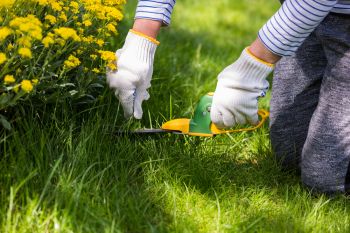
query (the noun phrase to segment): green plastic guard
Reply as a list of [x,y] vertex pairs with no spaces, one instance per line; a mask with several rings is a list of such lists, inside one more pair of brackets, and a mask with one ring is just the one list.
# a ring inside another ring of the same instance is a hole
[[211,124],[210,111],[211,106],[213,97],[213,93],[209,93],[201,97],[201,98],[195,110],[194,116],[192,120],[191,118],[189,133],[194,134],[212,134],[211,127],[210,129]]

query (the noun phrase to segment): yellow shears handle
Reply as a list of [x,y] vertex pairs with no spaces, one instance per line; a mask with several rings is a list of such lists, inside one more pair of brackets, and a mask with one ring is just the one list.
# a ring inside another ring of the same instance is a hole
[[261,118],[261,119],[258,124],[252,127],[246,128],[237,129],[227,130],[218,129],[212,122],[211,127],[211,131],[214,135],[216,134],[233,133],[240,132],[251,131],[255,130],[259,128],[264,124],[266,120],[269,116],[269,112],[267,110],[261,109],[259,111],[258,109],[258,114]]

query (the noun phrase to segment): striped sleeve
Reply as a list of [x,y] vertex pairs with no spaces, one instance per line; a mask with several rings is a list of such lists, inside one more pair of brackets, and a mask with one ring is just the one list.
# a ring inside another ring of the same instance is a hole
[[260,30],[258,34],[259,37],[266,47],[272,52],[281,56],[289,56],[293,54],[303,42],[330,12],[338,2],[338,0],[286,0],[279,10],[275,14]]
[[339,0],[337,5],[333,8],[332,12],[346,14],[350,14],[350,1],[348,0],[349,1],[343,0]]
[[135,18],[142,18],[151,19],[159,21],[162,21],[165,25],[169,25],[171,20],[171,16],[176,0],[139,0],[137,7],[136,12]]

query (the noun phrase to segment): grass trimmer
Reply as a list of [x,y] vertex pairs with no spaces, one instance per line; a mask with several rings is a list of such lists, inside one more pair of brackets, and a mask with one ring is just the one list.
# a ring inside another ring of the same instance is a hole
[[181,118],[168,121],[162,124],[161,129],[141,129],[127,132],[123,131],[118,133],[123,135],[128,134],[132,135],[135,134],[140,135],[144,134],[144,135],[164,133],[169,133],[187,135],[193,136],[208,137],[212,137],[216,135],[230,133],[234,133],[248,131],[252,131],[257,129],[261,127],[265,122],[269,115],[268,111],[261,109],[257,112],[260,117],[260,121],[258,125],[251,127],[246,128],[230,129],[220,129],[215,126],[211,121],[210,116],[210,111],[213,97],[213,93],[209,93],[201,98],[195,110],[193,119]]

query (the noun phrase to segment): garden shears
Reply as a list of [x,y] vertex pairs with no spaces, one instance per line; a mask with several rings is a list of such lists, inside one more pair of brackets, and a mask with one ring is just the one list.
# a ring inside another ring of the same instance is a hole
[[119,134],[126,135],[124,134],[137,135],[146,135],[164,133],[171,133],[175,134],[195,136],[204,137],[212,137],[220,134],[235,133],[255,130],[261,127],[269,116],[269,112],[263,109],[258,110],[258,114],[260,117],[259,123],[255,126],[250,127],[246,128],[232,129],[220,129],[216,127],[216,125],[211,122],[210,113],[211,106],[213,97],[213,93],[211,92],[201,98],[195,110],[193,119],[184,118],[174,119],[163,123],[160,129],[140,129],[132,131],[124,132],[119,132]]

